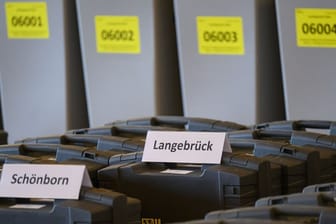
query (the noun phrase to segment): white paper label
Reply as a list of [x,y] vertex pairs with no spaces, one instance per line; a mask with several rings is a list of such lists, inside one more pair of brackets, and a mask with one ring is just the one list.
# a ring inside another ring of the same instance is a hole
[[162,173],[173,174],[177,174],[184,175],[194,172],[190,170],[181,170],[171,169],[167,169],[163,171],[160,172]]
[[184,163],[209,164],[221,164],[222,151],[228,152],[232,152],[226,133],[222,132],[201,132],[179,131],[148,131],[145,144],[142,161],[145,162],[161,162]]
[[54,165],[46,164],[41,165],[39,164],[4,164],[0,182],[0,197],[31,198],[41,198],[64,199],[78,199],[81,186],[93,187],[86,168],[84,165],[62,165],[52,164]]
[[17,209],[40,209],[46,206],[47,205],[39,204],[15,204],[17,205],[13,205],[8,208]]

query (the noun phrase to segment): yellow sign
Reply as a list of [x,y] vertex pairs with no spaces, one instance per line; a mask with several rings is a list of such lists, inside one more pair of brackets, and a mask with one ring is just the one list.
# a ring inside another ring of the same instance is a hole
[[216,54],[223,55],[227,54],[232,55],[242,55],[245,53],[244,44],[243,21],[241,17],[235,17],[213,16],[199,16],[196,18],[197,22],[197,26],[198,46],[199,54],[210,54],[208,55]]
[[49,39],[49,26],[48,21],[47,6],[46,2],[6,2],[5,5],[7,28],[7,34],[9,39]]
[[161,219],[159,218],[142,218],[141,220],[141,224],[161,224]]
[[297,47],[311,47],[336,48],[336,9],[328,9],[306,8],[295,8],[296,23],[296,27]]
[[139,20],[137,16],[95,16],[96,43],[98,53],[113,53],[136,54],[140,54],[141,50],[140,41]]

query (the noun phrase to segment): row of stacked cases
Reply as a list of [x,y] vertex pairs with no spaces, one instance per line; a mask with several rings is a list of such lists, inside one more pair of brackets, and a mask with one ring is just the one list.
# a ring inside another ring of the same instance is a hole
[[[41,211],[22,209],[9,209],[8,205],[19,202],[15,199],[4,202],[6,208],[0,209],[1,219],[9,223],[21,223],[28,219],[35,223],[72,223],[79,222],[96,223],[100,222],[113,223],[156,223],[187,222],[202,219],[198,222],[212,222],[209,214],[224,210],[227,215],[219,215],[213,220],[232,218],[238,218],[229,211],[245,211],[265,197],[287,195],[301,192],[308,186],[324,183],[332,183],[336,181],[336,150],[335,123],[330,121],[312,121],[304,120],[272,122],[248,126],[233,122],[194,117],[172,116],[158,116],[119,121],[113,121],[101,127],[70,130],[55,136],[43,136],[18,140],[13,144],[4,144],[0,146],[0,160],[4,163],[57,164],[83,164],[87,167],[94,187],[90,189],[84,188],[79,200],[67,200],[48,202],[47,208]],[[233,153],[223,153],[220,165],[198,164],[152,163],[142,162],[142,155],[148,130],[165,131],[186,131],[227,132]],[[301,217],[306,215],[303,207],[286,207],[283,210],[301,211]],[[190,171],[183,174],[164,172],[168,169]],[[254,218],[273,219],[274,216],[254,217],[246,215],[246,218]],[[274,214],[270,210],[257,212],[251,214]],[[275,203],[285,203],[285,199],[271,199]],[[60,214],[68,214],[62,218],[56,218]],[[320,129],[325,129],[330,132],[321,133]],[[336,217],[328,217],[335,222]],[[99,206],[104,207],[103,213]],[[25,203],[34,203],[32,200]],[[316,223],[322,223],[317,219]],[[322,207],[315,210],[320,211]]]
[[247,223],[252,224],[256,223],[257,224],[269,223],[276,224],[309,223],[328,224],[335,223],[336,214],[335,211],[335,196],[336,182],[331,183],[310,185],[304,188],[302,192],[293,194],[283,195],[261,198],[257,200],[254,206],[225,210],[218,210],[207,213],[203,219],[183,222],[178,222],[181,224],[198,224],[202,223],[213,224],[217,223],[226,224],[243,224]]

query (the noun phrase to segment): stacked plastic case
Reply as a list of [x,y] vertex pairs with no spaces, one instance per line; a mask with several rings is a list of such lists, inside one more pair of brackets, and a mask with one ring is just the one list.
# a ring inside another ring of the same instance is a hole
[[[169,222],[186,222],[194,220],[202,220],[208,222],[222,220],[233,222],[232,218],[254,220],[258,218],[271,220],[275,222],[278,212],[281,217],[289,215],[295,215],[298,210],[290,205],[271,205],[267,208],[252,208],[258,201],[259,205],[262,198],[277,198],[267,201],[286,201],[280,197],[302,192],[306,186],[332,182],[336,180],[333,174],[335,157],[332,140],[335,136],[305,130],[303,124],[316,123],[316,121],[286,121],[257,124],[250,126],[229,121],[197,117],[173,116],[155,116],[134,118],[106,122],[104,126],[68,130],[58,135],[30,137],[19,140],[14,144],[0,145],[1,163],[62,164],[81,164],[86,166],[94,186],[123,194],[130,198],[138,200],[141,206],[141,210],[138,214],[139,222],[155,221],[164,223]],[[144,162],[142,160],[147,133],[151,130],[165,132],[226,132],[233,153],[223,152],[220,164],[200,164]],[[324,146],[315,146],[310,143],[316,139],[329,139],[328,149],[324,140]],[[310,215],[324,213],[329,214],[329,210],[324,210],[315,205]],[[293,128],[293,124],[286,130],[282,124],[277,128],[278,123],[301,124],[300,128]],[[241,211],[245,214],[261,214],[255,217],[246,215],[240,217],[234,216]],[[294,143],[294,135],[303,137],[298,145]],[[218,215],[212,220],[217,211],[223,211],[225,215]],[[332,124],[332,121],[317,121],[326,124]]]

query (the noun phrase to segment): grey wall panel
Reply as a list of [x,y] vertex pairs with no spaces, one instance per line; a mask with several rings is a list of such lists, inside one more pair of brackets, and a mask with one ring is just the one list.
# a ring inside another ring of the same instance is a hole
[[[179,56],[184,109],[186,116],[199,116],[225,120],[231,120],[247,124],[270,120],[283,119],[283,104],[279,54],[278,51],[274,2],[265,0],[246,1],[242,0],[212,0],[208,1],[194,0],[175,0],[175,10],[177,29]],[[215,55],[198,53],[198,45],[196,20],[198,16],[242,17],[245,54],[240,55],[223,54]]]
[[[0,57],[1,91],[4,128],[9,134],[9,142],[22,138],[34,136],[62,133],[67,129],[77,127],[81,127],[87,125],[87,118],[83,85],[78,37],[76,21],[76,14],[74,1],[62,1],[56,0],[34,2],[45,2],[47,5],[47,12],[49,23],[49,38],[45,39],[38,39],[34,38],[30,39],[11,39],[7,37],[7,31],[5,5],[5,1],[2,0],[0,10],[0,46],[1,46]],[[9,1],[12,2],[26,2],[24,1]],[[72,86],[68,81],[72,80]]]
[[[176,44],[169,39],[175,39],[175,33],[171,30],[173,26],[172,1],[134,0],[77,0],[78,19],[80,24],[80,29],[81,45],[83,57],[85,80],[90,126],[94,126],[101,125],[109,121],[121,119],[126,119],[131,117],[150,116],[158,114],[181,114],[181,105],[179,91],[178,69],[176,51]],[[125,53],[102,53],[97,51],[96,43],[95,16],[138,16],[139,22],[141,52],[133,54]],[[165,38],[169,41],[165,42],[158,38]],[[163,81],[167,80],[171,82]]]
[[[296,18],[295,9],[299,8],[310,9],[332,9],[336,14],[336,1],[332,0],[277,0],[276,3],[281,56],[286,108],[286,115],[288,119],[323,119],[336,120],[336,107],[332,102],[336,93],[336,74],[335,70],[336,46],[336,33],[329,36],[334,43],[334,47],[312,47],[306,46],[300,47],[297,45]],[[336,25],[335,20],[336,16],[333,16],[334,20],[330,25]]]

